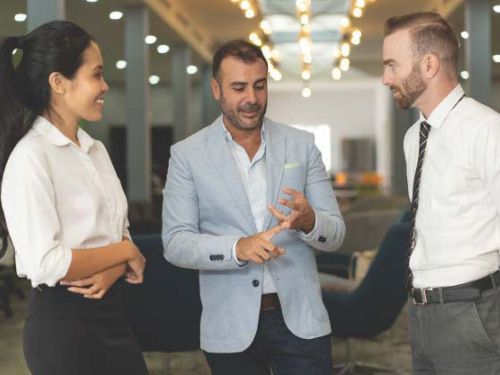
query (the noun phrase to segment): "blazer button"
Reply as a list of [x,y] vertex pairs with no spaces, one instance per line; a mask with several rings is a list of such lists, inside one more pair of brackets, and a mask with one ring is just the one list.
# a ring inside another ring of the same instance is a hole
[[254,279],[252,282],[252,284],[254,287],[258,287],[260,284],[258,280]]

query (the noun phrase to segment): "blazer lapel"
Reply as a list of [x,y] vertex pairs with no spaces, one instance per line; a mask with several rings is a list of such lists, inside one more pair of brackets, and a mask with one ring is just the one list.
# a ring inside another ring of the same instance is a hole
[[208,158],[217,172],[221,180],[229,192],[239,209],[250,224],[253,232],[257,231],[246,192],[242,182],[230,149],[224,134],[223,128],[222,115],[211,125],[212,128],[207,139],[207,148],[209,151]]
[[[286,149],[285,144],[285,140],[278,127],[271,122],[265,119],[266,161],[267,183],[267,200],[268,204],[273,204],[276,208],[279,195],[280,195],[280,187],[284,171]],[[264,221],[264,231],[270,227],[273,218],[268,209]]]

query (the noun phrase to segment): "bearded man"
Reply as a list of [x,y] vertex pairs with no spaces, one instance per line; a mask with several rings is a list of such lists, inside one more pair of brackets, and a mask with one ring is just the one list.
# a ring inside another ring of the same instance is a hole
[[392,90],[396,103],[402,108],[414,107],[420,109],[420,119],[406,132],[404,144],[412,219],[408,259],[409,320],[414,374],[500,374],[500,368],[500,173],[500,114],[466,96],[457,79],[457,63],[459,51],[459,38],[439,13],[423,12],[394,17],[387,20],[383,50],[384,71],[383,82]]

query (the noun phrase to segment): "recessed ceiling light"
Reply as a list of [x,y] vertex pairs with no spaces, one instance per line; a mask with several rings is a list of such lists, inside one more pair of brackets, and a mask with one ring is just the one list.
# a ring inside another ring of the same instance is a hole
[[122,70],[120,69],[125,69],[127,66],[127,62],[124,60],[118,60],[116,63],[116,68]]
[[306,87],[305,86],[302,90],[302,95],[304,98],[308,98],[310,97],[312,93],[310,88]]
[[342,75],[340,68],[336,67],[332,69],[332,78],[335,80],[340,80]]
[[149,45],[156,43],[157,39],[157,37],[153,35],[149,35],[145,37],[145,43]]
[[469,38],[469,33],[466,31],[462,31],[460,35],[461,35],[462,38],[466,40],[467,39]]
[[500,13],[500,4],[495,5],[493,7],[493,11],[496,13]]
[[98,0],[85,0],[90,3],[94,3],[98,2]]
[[190,65],[186,67],[186,70],[187,74],[192,75],[196,74],[198,71],[198,67],[194,65]]
[[16,15],[15,13],[14,20],[17,22],[23,22],[27,19],[27,15],[24,13],[17,13]]
[[165,54],[169,52],[170,48],[168,45],[162,44],[157,46],[157,52],[161,54]]
[[109,13],[109,18],[112,20],[118,20],[122,18],[123,17],[123,13],[120,11],[113,11]]
[[495,54],[497,55],[493,55],[492,58],[495,63],[500,63],[500,54]]
[[149,83],[152,85],[157,85],[160,81],[160,77],[157,75],[151,75],[149,78]]
[[469,79],[470,75],[468,71],[462,71],[460,74],[461,78],[465,80]]

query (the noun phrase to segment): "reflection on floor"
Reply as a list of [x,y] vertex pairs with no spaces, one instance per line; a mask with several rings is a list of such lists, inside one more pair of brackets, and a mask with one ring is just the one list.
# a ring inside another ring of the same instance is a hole
[[[410,374],[410,350],[408,342],[408,335],[406,317],[406,309],[404,309],[396,323],[390,330],[374,339],[366,340],[351,340],[351,347],[357,360],[365,362],[372,362],[390,367],[398,370],[398,374],[406,375]],[[7,319],[0,312],[0,375],[30,375],[25,364],[22,349],[22,330],[24,322],[24,314],[27,302],[13,297],[12,302],[15,317]],[[151,375],[209,375],[210,372],[201,351],[186,353],[146,353],[145,355]],[[335,364],[344,361],[346,353],[346,347],[345,342],[334,342],[333,351]]]

